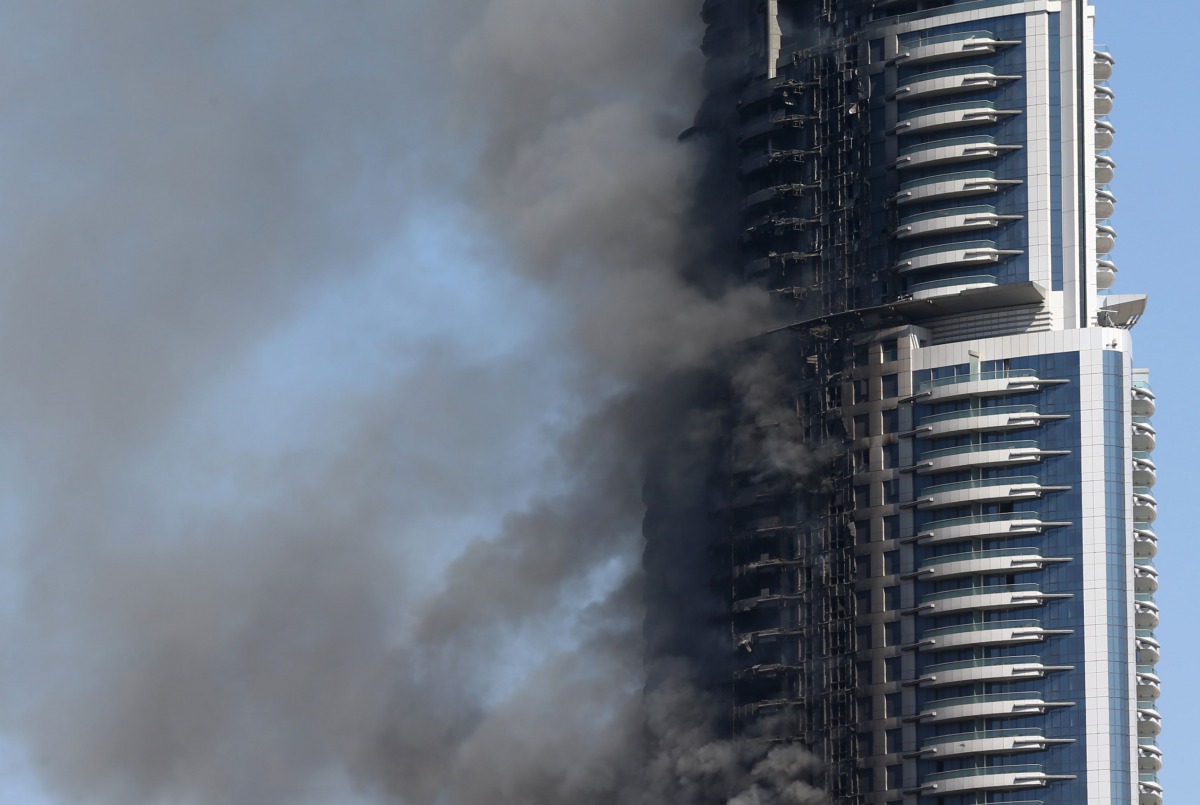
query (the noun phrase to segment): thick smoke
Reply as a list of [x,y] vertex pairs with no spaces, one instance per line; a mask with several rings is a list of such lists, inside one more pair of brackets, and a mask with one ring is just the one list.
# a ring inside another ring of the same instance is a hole
[[[676,141],[700,101],[699,5],[691,0],[487,0],[295,2],[76,0],[63,4],[17,3],[0,33],[8,60],[0,79],[7,119],[0,155],[10,187],[0,224],[9,254],[0,277],[0,407],[9,567],[2,722],[56,803],[447,803],[820,803],[819,770],[797,749],[724,741],[714,727],[724,705],[696,688],[684,660],[658,657],[659,684],[643,695],[641,525],[647,465],[670,433],[703,447],[722,424],[688,407],[691,381],[716,351],[768,325],[759,294],[685,280],[704,270],[706,233],[690,209],[702,156]],[[380,297],[395,304],[394,322],[378,316]],[[771,461],[804,462],[777,445]]]

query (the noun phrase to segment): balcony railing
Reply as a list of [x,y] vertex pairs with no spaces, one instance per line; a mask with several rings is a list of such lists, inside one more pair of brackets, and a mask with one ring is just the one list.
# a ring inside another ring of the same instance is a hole
[[1027,404],[1023,405],[998,406],[983,408],[969,408],[923,417],[918,422],[918,427],[939,422],[961,419],[996,415],[1015,414],[1026,414],[1037,415],[1041,412],[1038,406]]
[[1009,379],[1036,379],[1038,374],[1035,370],[1025,369],[1019,369],[956,375],[949,377],[939,378],[924,382],[919,385],[918,390],[925,391],[963,383]]
[[967,445],[930,451],[922,453],[918,460],[924,461],[967,454],[973,454],[1009,450],[1039,450],[1039,443],[1034,440],[1019,440],[1021,441],[999,442]]

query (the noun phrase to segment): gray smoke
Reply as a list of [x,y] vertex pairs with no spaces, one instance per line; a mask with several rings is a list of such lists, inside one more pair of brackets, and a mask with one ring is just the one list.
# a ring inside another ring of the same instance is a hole
[[[298,2],[294,0],[76,0],[55,4],[17,2],[0,30],[0,96],[7,111],[0,160],[8,180],[0,226],[8,257],[0,274],[0,413],[8,586],[0,718],[55,803],[447,803],[815,803],[819,770],[797,750],[722,740],[713,726],[721,705],[691,684],[690,670],[660,657],[661,684],[643,695],[641,493],[651,447],[682,420],[707,439],[718,424],[686,409],[670,378],[700,368],[719,349],[768,325],[759,294],[693,286],[686,272],[705,269],[705,236],[689,212],[702,155],[676,142],[700,100],[699,5],[689,0],[486,0]],[[772,446],[773,461],[804,461]]]

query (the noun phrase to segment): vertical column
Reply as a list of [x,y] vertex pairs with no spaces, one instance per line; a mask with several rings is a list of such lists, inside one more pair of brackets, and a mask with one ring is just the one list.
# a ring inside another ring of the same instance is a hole
[[779,20],[779,0],[767,0],[766,31],[767,77],[771,79],[777,78],[777,64],[780,56],[782,45],[782,32]]

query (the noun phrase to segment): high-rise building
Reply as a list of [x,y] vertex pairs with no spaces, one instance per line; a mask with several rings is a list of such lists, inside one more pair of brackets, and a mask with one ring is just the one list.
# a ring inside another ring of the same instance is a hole
[[[729,666],[722,666],[737,735],[804,743],[825,764],[825,786],[836,805],[983,805],[1160,805],[1156,605],[1153,393],[1131,361],[1131,330],[1146,306],[1142,295],[1109,292],[1115,281],[1111,144],[1114,60],[1094,43],[1094,7],[1084,0],[704,0],[708,97],[692,134],[710,144],[707,210],[728,234],[722,253],[790,313],[790,325],[754,340],[740,358],[753,372],[734,371],[729,450],[716,554],[727,564]],[[657,512],[651,499],[650,559]]]

